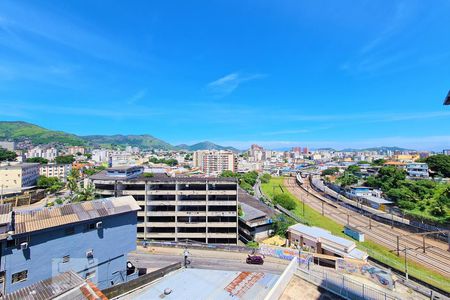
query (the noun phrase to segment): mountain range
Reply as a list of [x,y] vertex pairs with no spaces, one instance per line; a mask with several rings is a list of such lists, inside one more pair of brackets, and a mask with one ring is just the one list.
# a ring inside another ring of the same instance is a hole
[[191,151],[202,150],[226,150],[239,151],[232,147],[226,147],[206,141],[191,145],[184,144],[175,146],[162,140],[147,134],[141,135],[97,135],[81,136],[60,131],[55,131],[44,128],[34,124],[20,121],[0,121],[0,140],[4,140],[23,141],[28,139],[35,145],[54,143],[70,146],[96,146],[109,148],[131,146],[143,149],[151,149],[174,150],[183,149]]

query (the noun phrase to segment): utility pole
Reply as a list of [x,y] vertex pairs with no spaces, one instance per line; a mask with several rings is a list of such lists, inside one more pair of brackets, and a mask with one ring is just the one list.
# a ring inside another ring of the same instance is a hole
[[1,190],[0,197],[1,204],[5,204],[3,202],[3,185],[4,187],[3,183],[1,186]]
[[324,214],[324,201],[322,201],[322,217]]
[[408,250],[406,246],[405,247],[405,271],[406,279],[408,282],[409,278],[408,273],[407,258],[407,250]]

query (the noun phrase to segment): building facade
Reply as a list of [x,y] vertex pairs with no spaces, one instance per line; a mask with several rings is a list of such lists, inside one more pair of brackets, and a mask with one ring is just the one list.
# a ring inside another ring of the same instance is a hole
[[66,152],[68,153],[66,154],[73,155],[77,155],[79,153],[82,155],[86,154],[85,153],[85,148],[80,146],[71,146],[73,147],[68,147]]
[[39,163],[19,163],[17,164],[11,164],[0,166],[0,186],[4,193],[11,192],[20,192],[22,189],[36,185],[39,174]]
[[7,141],[0,141],[0,148],[3,148],[9,151],[15,151],[16,149],[16,144],[15,142]]
[[198,151],[195,151],[193,155],[193,161],[194,167],[197,167],[205,173],[208,174],[219,174],[225,171],[231,171],[236,172],[238,164],[237,157],[232,151],[216,150],[202,150]]
[[0,238],[1,251],[0,272],[0,281],[3,294],[10,293],[40,281],[68,271],[74,271],[85,279],[91,279],[101,290],[137,276],[127,271],[127,254],[136,249],[136,211],[140,209],[133,197],[120,197],[66,205],[57,207],[36,209],[27,211],[12,211],[8,213],[0,208],[2,215],[0,222],[6,223],[6,231],[3,223]]
[[113,196],[132,195],[141,207],[141,211],[138,212],[137,237],[144,240],[165,241],[182,241],[187,239],[205,243],[236,244],[238,240],[238,184],[234,178],[169,177],[165,174],[155,174],[151,177],[146,177],[143,173],[143,167],[130,167],[128,171],[124,168],[112,168],[91,176],[88,181],[94,184],[98,194],[104,196]]
[[53,161],[58,155],[58,150],[55,148],[48,148],[44,149],[38,146],[39,147],[35,147],[29,150],[26,155],[26,158],[34,158],[38,157],[40,158],[44,158],[48,160]]
[[65,182],[72,169],[72,165],[70,164],[42,164],[44,165],[40,165],[39,172],[40,175],[48,177],[56,177]]
[[429,176],[429,169],[427,164],[425,163],[410,163],[406,165],[406,170],[408,174],[409,177],[416,178],[428,178]]

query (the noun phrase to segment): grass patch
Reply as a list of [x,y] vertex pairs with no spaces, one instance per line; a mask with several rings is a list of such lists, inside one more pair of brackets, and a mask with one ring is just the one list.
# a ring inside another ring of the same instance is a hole
[[[261,187],[264,194],[271,199],[277,194],[282,193],[286,193],[296,201],[296,207],[291,211],[306,221],[308,225],[320,227],[330,231],[337,236],[344,237],[350,240],[352,239],[343,233],[343,226],[328,217],[320,215],[321,213],[313,209],[307,204],[308,200],[305,201],[305,205],[301,204],[303,199],[299,199],[289,192],[287,188],[284,184],[284,177],[272,177],[268,183],[263,183]],[[404,271],[404,258],[397,256],[387,248],[371,241],[359,242],[355,241],[359,248],[367,252],[372,257],[384,263],[397,270]],[[449,280],[442,275],[427,268],[415,262],[408,261],[408,271],[410,275],[441,289],[450,292],[450,285]],[[303,205],[305,209],[303,215]]]

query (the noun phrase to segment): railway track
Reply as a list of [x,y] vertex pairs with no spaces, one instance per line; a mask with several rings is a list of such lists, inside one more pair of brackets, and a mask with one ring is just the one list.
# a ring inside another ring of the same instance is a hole
[[[345,226],[348,220],[350,225],[364,232],[367,238],[386,247],[396,254],[397,244],[397,236],[401,236],[410,233],[399,229],[394,228],[371,219],[371,228],[369,228],[369,218],[360,214],[355,213],[354,211],[336,204],[319,194],[311,188],[307,190],[303,187],[299,186],[294,178],[287,179],[287,187],[293,194],[301,199],[307,199],[308,205],[318,212],[322,212],[322,200],[324,203],[324,215]],[[423,253],[423,239],[410,235],[400,239],[400,256],[406,247],[408,258],[428,267],[445,276],[450,278],[450,253],[443,248],[447,245],[440,243],[439,248],[434,240],[432,244],[426,241],[426,253]],[[309,185],[309,181],[305,180],[304,185]]]

